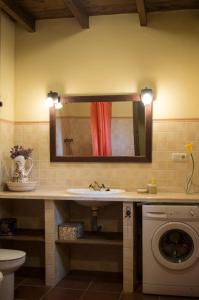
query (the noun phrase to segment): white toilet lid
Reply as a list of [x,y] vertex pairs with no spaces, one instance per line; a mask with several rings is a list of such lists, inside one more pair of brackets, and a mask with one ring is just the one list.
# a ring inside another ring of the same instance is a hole
[[23,251],[16,250],[6,249],[0,249],[0,261],[5,261],[19,259],[23,257],[25,257],[26,253]]

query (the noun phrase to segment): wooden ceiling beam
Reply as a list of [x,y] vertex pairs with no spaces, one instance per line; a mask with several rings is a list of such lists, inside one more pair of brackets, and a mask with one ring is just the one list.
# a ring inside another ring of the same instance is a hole
[[147,17],[145,5],[145,1],[143,0],[136,0],[137,11],[138,11],[140,21],[140,25],[143,26],[147,26]]
[[0,9],[4,10],[10,17],[19,23],[23,26],[30,32],[34,32],[35,30],[35,22],[33,18],[31,17],[20,8],[15,2],[16,1],[6,0],[0,0]]
[[81,3],[80,0],[64,0],[64,2],[70,10],[75,18],[77,19],[79,23],[82,28],[89,28],[89,17],[85,9]]

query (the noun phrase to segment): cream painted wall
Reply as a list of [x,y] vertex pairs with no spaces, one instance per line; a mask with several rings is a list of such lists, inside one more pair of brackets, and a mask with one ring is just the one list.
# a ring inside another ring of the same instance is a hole
[[14,22],[9,19],[5,14],[0,11],[0,98],[3,103],[3,107],[0,107],[0,190],[2,190],[5,182],[8,178],[10,174],[9,173],[11,161],[9,157],[9,153],[10,149],[13,145],[14,141],[14,126],[13,122],[14,118],[15,78],[15,27]]
[[149,27],[141,27],[136,14],[90,17],[90,29],[82,30],[74,19],[46,20],[37,22],[37,29],[35,33],[29,33],[21,28],[17,28],[16,46],[16,120],[23,121],[48,120],[48,111],[43,105],[46,94],[50,89],[67,94],[84,94],[127,93],[134,92],[147,85],[153,88],[156,94],[156,100],[154,104],[154,118],[192,118],[199,117],[198,92],[199,46],[199,15],[197,11],[181,11],[177,12],[149,13]]
[[0,119],[10,120],[14,120],[14,111],[15,89],[15,26],[14,22],[9,19],[3,12],[0,12],[0,97],[3,102],[3,106],[0,110]]

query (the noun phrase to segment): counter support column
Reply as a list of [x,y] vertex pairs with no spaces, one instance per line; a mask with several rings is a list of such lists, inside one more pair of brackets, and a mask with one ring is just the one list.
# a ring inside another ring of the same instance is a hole
[[134,290],[134,237],[134,207],[133,203],[124,202],[123,205],[123,289],[124,293],[132,293]]
[[55,242],[57,235],[56,223],[55,214],[55,205],[53,200],[45,200],[45,273],[46,285],[48,286],[52,286],[56,285],[57,281],[56,275],[55,254]]
[[57,247],[55,242],[58,238],[58,214],[56,206],[55,201],[51,200],[45,200],[45,258],[46,286],[54,286],[67,274],[68,270],[68,251],[59,247]]

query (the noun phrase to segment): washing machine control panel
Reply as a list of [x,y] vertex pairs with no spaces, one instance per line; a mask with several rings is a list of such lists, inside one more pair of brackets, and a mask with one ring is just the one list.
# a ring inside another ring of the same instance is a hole
[[177,220],[188,219],[199,219],[199,206],[195,205],[163,205],[158,205],[154,206],[146,205],[143,210],[143,217],[147,219],[173,219]]
[[175,207],[177,206],[173,207],[173,210],[171,210],[171,207],[170,207],[168,215],[168,218],[173,218],[177,219],[190,218],[199,219],[199,206],[194,206],[192,207],[188,206],[184,206],[180,207],[180,206]]

